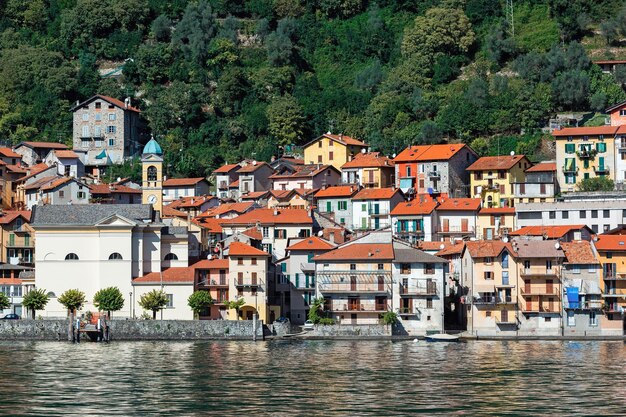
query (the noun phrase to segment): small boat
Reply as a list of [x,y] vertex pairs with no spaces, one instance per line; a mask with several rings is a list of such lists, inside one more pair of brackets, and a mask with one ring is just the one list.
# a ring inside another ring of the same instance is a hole
[[460,336],[456,335],[447,334],[441,333],[437,333],[439,334],[433,334],[425,336],[425,339],[430,342],[455,342],[459,341]]

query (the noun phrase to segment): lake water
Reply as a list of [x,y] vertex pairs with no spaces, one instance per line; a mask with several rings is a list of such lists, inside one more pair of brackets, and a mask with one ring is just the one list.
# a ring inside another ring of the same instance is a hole
[[506,342],[476,341],[454,344],[372,341],[289,341],[241,342],[216,341],[212,342],[114,342],[107,344],[84,343],[75,345],[59,342],[0,342],[0,415],[262,415],[288,416],[293,415],[404,415],[418,413],[425,415],[626,415],[626,345],[622,342]]

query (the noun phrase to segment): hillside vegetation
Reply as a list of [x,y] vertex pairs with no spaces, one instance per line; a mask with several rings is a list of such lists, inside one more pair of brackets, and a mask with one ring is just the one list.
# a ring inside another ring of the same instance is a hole
[[[492,0],[314,0],[199,0],[6,0],[0,7],[0,136],[11,143],[31,139],[71,142],[71,105],[98,92],[119,98],[131,96],[165,150],[169,175],[205,175],[222,163],[245,157],[267,159],[281,153],[280,146],[301,144],[326,131],[340,132],[367,140],[374,149],[393,155],[409,144],[434,143],[446,140],[472,143],[483,155],[514,150],[541,158],[539,130],[556,111],[601,111],[606,105],[625,100],[626,74],[605,75],[590,62],[586,48],[605,49],[607,55],[621,50],[626,40],[626,10],[620,0],[584,0],[514,1],[514,33],[508,21],[504,3]],[[98,69],[124,64],[123,78],[102,78]]]

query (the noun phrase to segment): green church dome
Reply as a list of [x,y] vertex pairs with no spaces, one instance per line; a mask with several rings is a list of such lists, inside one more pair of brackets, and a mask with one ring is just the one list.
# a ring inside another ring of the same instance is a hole
[[150,140],[144,147],[142,154],[152,154],[161,155],[164,153],[163,152],[160,146],[156,140],[152,137]]

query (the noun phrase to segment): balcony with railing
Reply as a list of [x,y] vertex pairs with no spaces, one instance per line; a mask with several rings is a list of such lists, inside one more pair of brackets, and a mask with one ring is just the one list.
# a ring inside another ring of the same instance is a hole
[[333,302],[331,305],[331,312],[338,313],[346,312],[349,313],[382,313],[387,312],[389,308],[387,303],[374,303],[360,302],[358,299],[357,302]]
[[572,165],[568,166],[564,165],[562,167],[562,172],[565,174],[578,174],[579,168],[576,166]]
[[545,285],[534,285],[529,287],[523,287],[519,290],[522,296],[550,296],[560,298],[561,292],[559,288],[554,286],[550,287]]
[[229,286],[226,277],[222,277],[215,279],[216,278],[208,279],[203,279],[202,277],[198,277],[196,283],[197,287],[216,288],[228,288]]
[[300,270],[303,272],[307,271],[308,272],[314,272],[315,270],[315,264],[312,262],[308,262],[306,263],[301,263],[300,266]]
[[553,197],[555,194],[555,186],[554,182],[550,183],[514,183],[514,193],[516,197],[521,198],[542,198]]
[[379,283],[377,282],[318,282],[320,292],[326,294],[369,294],[378,295],[376,294],[386,295],[391,293],[391,282],[385,282]]
[[235,287],[241,288],[248,287],[253,288],[257,288],[261,287],[263,283],[261,279],[247,278],[234,278],[234,283]]
[[418,311],[413,307],[400,307],[398,313],[401,316],[415,316],[419,315],[419,311]]
[[218,189],[222,190],[226,190],[228,189],[228,185],[227,181],[220,181],[218,185]]
[[609,174],[610,170],[608,166],[594,166],[593,169],[596,174],[607,175]]
[[433,179],[437,179],[441,178],[441,173],[440,175],[439,171],[429,171],[428,174],[429,178]]
[[525,313],[560,313],[560,304],[555,302],[552,306],[544,304],[535,304],[534,302],[532,306],[524,305],[522,307],[522,312]]
[[373,208],[371,208],[368,210],[368,214],[373,217],[380,216],[388,216],[390,213],[389,209],[385,208],[381,208],[377,209]]
[[601,297],[610,298],[626,298],[626,288],[606,288],[603,293]]
[[422,296],[434,296],[438,295],[438,291],[437,286],[435,282],[429,283],[420,283],[415,286],[407,285],[407,286],[400,284],[399,289],[399,293],[401,297]]
[[440,225],[437,229],[436,233],[443,234],[473,234],[475,231],[474,227],[469,226],[465,227],[461,226],[451,226],[445,227]]
[[619,273],[607,271],[608,272],[604,274],[603,279],[606,281],[626,281],[626,273]]
[[537,266],[532,266],[529,268],[524,267],[520,268],[520,276],[524,278],[539,278],[558,279],[559,273],[558,269],[555,267],[549,268]]
[[564,309],[575,310],[597,310],[602,308],[603,306],[602,300],[588,300],[576,302],[570,302],[566,299],[564,299]]

